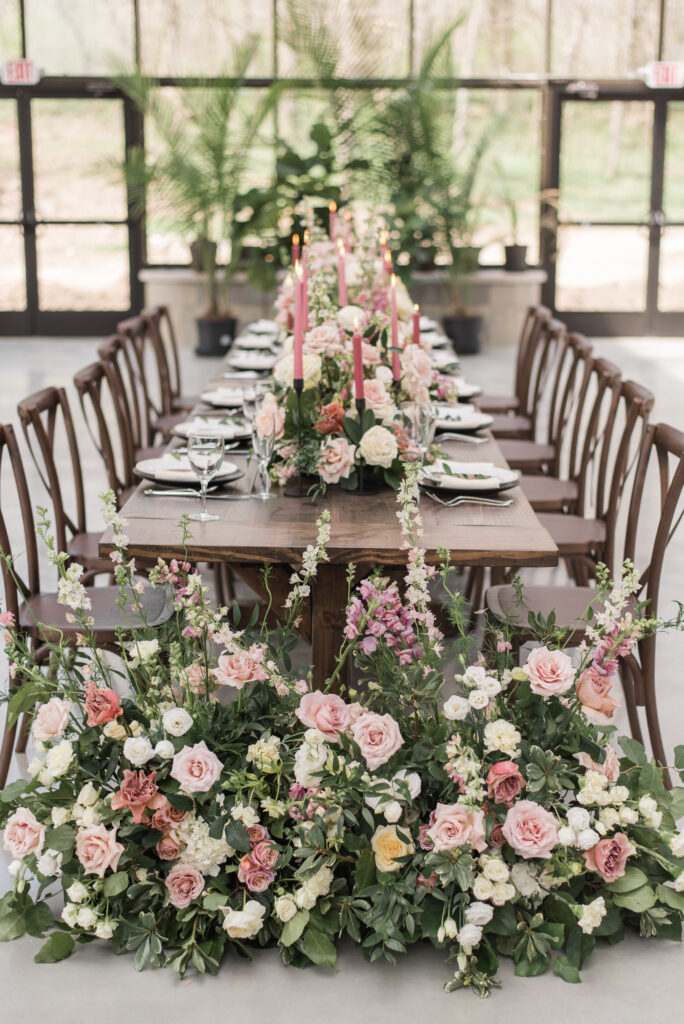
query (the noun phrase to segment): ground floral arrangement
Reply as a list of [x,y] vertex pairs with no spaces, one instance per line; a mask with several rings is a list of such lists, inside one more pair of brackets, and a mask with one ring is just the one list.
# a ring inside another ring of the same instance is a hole
[[[273,407],[277,426],[277,442],[272,470],[273,479],[282,485],[300,471],[312,478],[316,493],[335,483],[350,491],[359,487],[359,466],[363,462],[366,483],[371,480],[397,488],[406,462],[415,460],[418,454],[400,411],[402,403],[438,401],[456,404],[459,390],[454,379],[433,369],[428,343],[415,344],[412,317],[414,309],[404,284],[396,281],[397,346],[399,353],[399,379],[395,381],[392,365],[391,306],[391,278],[379,256],[375,233],[369,232],[368,241],[356,241],[342,257],[335,243],[318,228],[312,227],[308,251],[308,326],[303,339],[303,391],[301,399],[302,442],[299,446],[299,409],[293,385],[294,367],[293,336],[286,337],[285,353],[274,369]],[[365,412],[360,420],[355,404],[353,361],[353,336],[356,328],[362,336]],[[280,326],[289,331],[293,324],[296,280],[291,274],[280,287],[276,304]],[[347,303],[340,306],[338,260],[344,259]]]
[[[616,943],[627,928],[647,937],[680,938],[684,899],[684,836],[674,824],[684,811],[684,787],[665,789],[663,773],[632,738],[613,739],[614,673],[641,634],[662,627],[633,602],[638,576],[629,564],[615,583],[601,575],[602,604],[573,663],[548,627],[522,667],[515,667],[505,629],[490,633],[487,654],[464,656],[454,692],[445,699],[444,644],[428,606],[429,578],[438,571],[456,622],[462,613],[458,595],[449,591],[448,560],[439,571],[425,566],[413,473],[399,490],[398,515],[406,538],[408,572],[401,588],[378,573],[351,589],[338,663],[326,691],[315,691],[289,666],[297,619],[329,537],[329,516],[320,516],[317,538],[294,577],[283,626],[269,633],[255,618],[245,627],[211,604],[200,574],[187,563],[159,563],[150,581],[171,591],[175,613],[161,628],[121,632],[117,659],[97,649],[89,635],[89,598],[78,569],[51,548],[51,558],[61,569],[60,597],[83,628],[76,650],[53,647],[50,677],[36,666],[7,612],[2,619],[14,686],[8,701],[12,720],[29,710],[34,751],[29,780],[13,781],[0,796],[0,819],[15,885],[0,901],[0,939],[49,934],[35,960],[48,963],[67,957],[78,943],[105,940],[118,952],[131,951],[138,970],[148,964],[216,974],[227,951],[251,958],[259,947],[277,946],[286,964],[334,966],[337,941],[347,934],[373,960],[395,960],[415,942],[429,941],[454,964],[447,990],[466,987],[485,997],[495,983],[499,956],[513,957],[517,975],[537,975],[550,968],[572,983],[599,938]],[[111,494],[107,514],[118,541],[114,561],[124,611],[138,606],[140,585],[126,551],[125,522],[115,513]],[[57,921],[45,900],[60,891],[66,903]],[[342,682],[350,658],[356,663],[358,681],[352,690]],[[678,747],[675,765],[684,770],[684,747]]]

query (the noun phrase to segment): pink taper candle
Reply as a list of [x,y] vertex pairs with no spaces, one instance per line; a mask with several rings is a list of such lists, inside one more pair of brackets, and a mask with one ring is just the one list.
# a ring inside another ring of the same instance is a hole
[[344,212],[345,222],[345,236],[344,236],[346,252],[351,254],[352,250],[351,214],[351,212],[347,207]]
[[303,329],[306,333],[309,328],[308,286],[308,264],[306,247],[309,241],[309,233],[308,230],[304,232],[304,245],[302,249],[302,256],[301,260],[303,276]]
[[358,328],[358,321],[355,321],[353,339],[354,382],[355,386],[355,400],[365,400],[363,369],[362,346],[362,341],[361,334]]
[[396,277],[392,273],[391,282],[391,333],[392,355],[392,366],[393,376],[395,383],[399,383],[401,376],[401,369],[398,334],[398,319],[396,289]]
[[414,304],[413,319],[413,343],[419,345],[420,343],[420,313],[418,304]]
[[336,218],[337,204],[333,199],[329,204],[329,231],[330,237],[334,242],[336,231]]
[[337,261],[338,279],[338,294],[340,307],[347,306],[347,296],[345,266],[345,250],[343,241],[338,238],[338,257]]
[[303,306],[304,296],[302,267],[298,261],[295,265],[295,318],[294,341],[294,371],[293,376],[295,380],[303,380],[303,355],[304,311]]
[[392,256],[390,250],[386,248],[383,259],[385,272],[389,276],[393,276]]

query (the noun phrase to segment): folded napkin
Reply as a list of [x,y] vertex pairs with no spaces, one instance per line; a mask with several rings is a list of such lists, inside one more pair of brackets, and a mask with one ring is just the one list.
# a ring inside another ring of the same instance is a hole
[[210,391],[202,393],[202,400],[212,404],[224,404],[236,407],[241,406],[245,389],[220,386]]
[[198,482],[197,478],[186,455],[174,456],[169,452],[156,459],[153,471],[156,478],[162,480],[172,482]]
[[257,334],[270,334],[277,335],[279,331],[279,328],[275,321],[271,319],[263,318],[249,324],[247,330],[252,333]]
[[218,419],[213,419],[209,420],[198,418],[177,424],[175,431],[183,436],[187,437],[192,433],[200,433],[204,430],[219,431],[227,441],[238,437],[245,437],[249,432],[246,424],[242,423],[222,422]]
[[480,474],[491,475],[497,468],[493,462],[463,462],[438,458],[434,466],[427,467],[426,470],[431,476],[444,475],[449,475],[442,467],[447,467],[448,473],[455,474]]

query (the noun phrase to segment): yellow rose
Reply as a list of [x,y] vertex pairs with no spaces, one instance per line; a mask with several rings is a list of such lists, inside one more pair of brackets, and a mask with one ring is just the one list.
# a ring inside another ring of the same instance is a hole
[[[321,378],[321,361],[320,356],[306,352],[303,356],[303,377],[305,390],[315,388]],[[273,370],[273,375],[276,381],[283,387],[291,387],[293,383],[294,371],[294,355],[284,355],[275,366]]]
[[394,825],[387,826],[379,826],[372,837],[371,846],[374,852],[377,869],[383,872],[392,872],[400,869],[402,865],[395,860],[414,852],[413,842],[405,842],[400,838]]
[[127,735],[126,729],[121,724],[115,720],[111,720],[104,725],[103,732],[106,737],[112,739],[119,741],[125,739]]

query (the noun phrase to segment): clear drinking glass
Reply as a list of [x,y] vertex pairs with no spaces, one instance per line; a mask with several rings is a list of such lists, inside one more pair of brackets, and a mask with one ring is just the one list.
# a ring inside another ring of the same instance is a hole
[[270,396],[265,399],[261,396],[257,399],[255,415],[251,422],[253,447],[258,459],[258,473],[260,489],[254,493],[254,497],[261,500],[270,500],[276,497],[271,491],[271,481],[269,473],[269,465],[275,444],[277,407]]
[[267,390],[263,383],[257,383],[244,389],[242,404],[243,415],[249,426],[251,426],[255,417],[257,408]]
[[219,516],[208,513],[206,500],[207,488],[210,481],[216,474],[220,468],[223,461],[225,440],[222,432],[209,427],[189,434],[187,442],[187,452],[189,462],[202,487],[200,491],[201,503],[200,511],[189,516],[191,520],[203,522],[218,520]]
[[419,450],[421,459],[423,462],[433,441],[436,427],[437,413],[433,404],[412,402],[402,404],[401,411],[411,439]]

